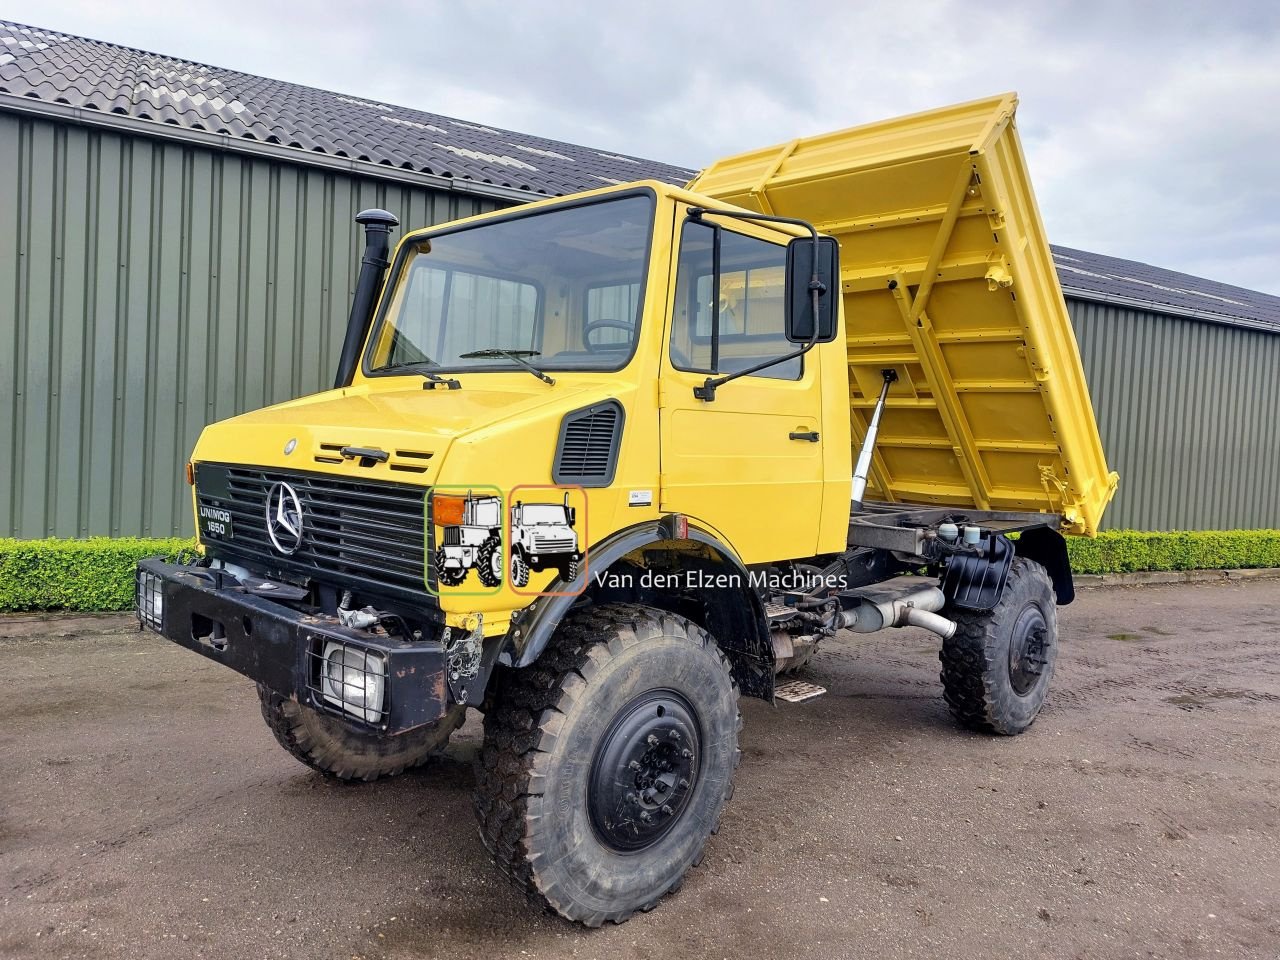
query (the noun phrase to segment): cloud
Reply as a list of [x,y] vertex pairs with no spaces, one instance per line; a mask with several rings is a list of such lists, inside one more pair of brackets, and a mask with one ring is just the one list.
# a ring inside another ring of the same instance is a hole
[[179,18],[171,4],[145,0],[117,8],[84,0],[45,0],[38,24],[218,65],[571,142],[698,167],[726,153],[1013,89],[1020,93],[1019,125],[1050,239],[1062,244],[1151,263],[1280,294],[1280,192],[1273,169],[1280,150],[1280,127],[1272,119],[1280,97],[1280,6],[1263,3],[1081,2],[1008,5],[997,10],[949,0],[916,3],[714,0],[617,5],[602,3],[391,2],[365,6],[319,0],[302,6],[225,0],[214,14]]

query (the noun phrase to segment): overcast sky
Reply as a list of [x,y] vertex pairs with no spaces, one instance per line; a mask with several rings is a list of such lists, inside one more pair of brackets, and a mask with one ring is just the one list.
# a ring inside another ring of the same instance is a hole
[[623,3],[481,2],[291,3],[280,0],[231,0],[190,6],[147,0],[120,5],[94,0],[44,0],[37,6],[0,2],[1,17],[211,64],[567,141],[699,168],[725,153],[1010,90],[1020,93],[1019,127],[1051,241],[1280,294],[1280,4],[1264,2],[1025,2],[993,6],[967,2],[829,2],[732,0]]

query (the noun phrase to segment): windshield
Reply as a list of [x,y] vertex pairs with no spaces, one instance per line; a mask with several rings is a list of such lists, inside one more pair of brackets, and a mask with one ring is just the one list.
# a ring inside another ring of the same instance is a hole
[[524,525],[547,524],[566,524],[567,520],[564,507],[560,505],[548,504],[524,504],[521,510],[520,521]]
[[632,196],[552,210],[422,239],[399,263],[392,299],[370,347],[369,372],[443,368],[451,371],[519,368],[521,360],[541,370],[616,370],[628,362],[636,343],[654,204],[649,195]]

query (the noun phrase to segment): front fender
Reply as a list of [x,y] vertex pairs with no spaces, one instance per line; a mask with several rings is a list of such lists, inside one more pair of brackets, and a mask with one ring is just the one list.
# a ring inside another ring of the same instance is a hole
[[[725,629],[722,636],[708,628],[735,667],[735,675],[745,692],[767,699],[772,699],[772,646],[762,604],[750,585],[750,575],[733,550],[713,534],[690,521],[685,540],[710,547],[727,567],[741,578],[742,591],[723,598],[723,618],[737,618],[737,629]],[[522,616],[514,618],[498,662],[521,669],[534,663],[546,647],[561,621],[588,590],[587,570],[566,588],[566,595],[542,597]],[[612,534],[592,549],[589,555],[590,575],[596,581],[617,562],[638,549],[652,544],[677,541],[673,518],[658,521],[648,521]]]

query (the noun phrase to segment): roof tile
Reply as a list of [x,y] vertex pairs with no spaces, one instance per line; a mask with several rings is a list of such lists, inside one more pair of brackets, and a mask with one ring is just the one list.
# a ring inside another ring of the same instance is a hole
[[[0,92],[116,113],[145,123],[158,122],[346,158],[366,158],[373,163],[496,184],[545,195],[565,194],[599,186],[600,178],[625,181],[648,177],[674,183],[686,183],[696,171],[658,162],[598,151],[354,96],[316,89],[0,20]],[[576,161],[591,156],[590,166]]]

